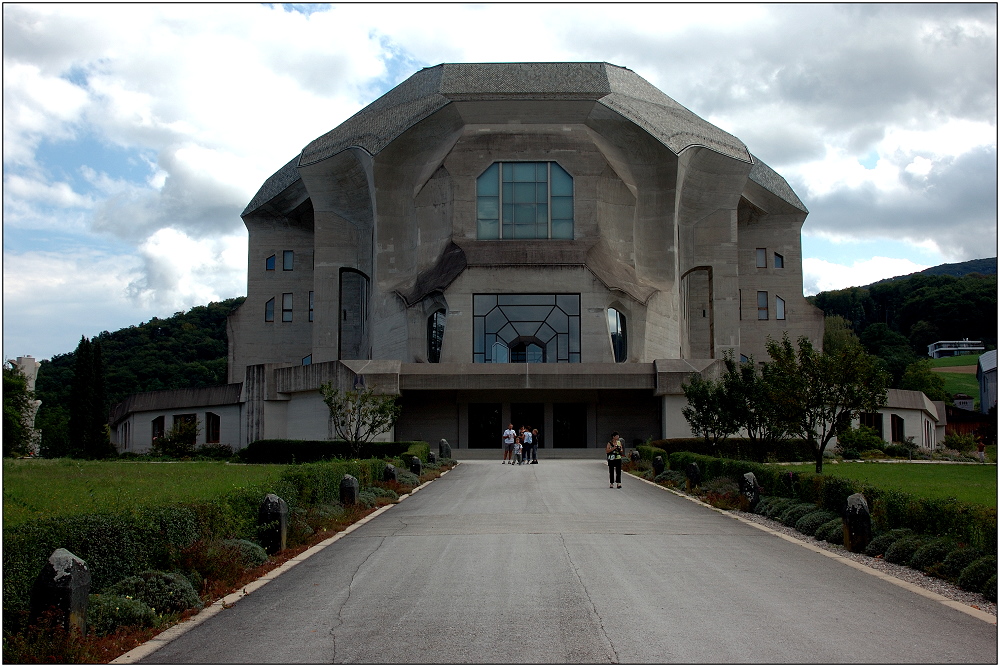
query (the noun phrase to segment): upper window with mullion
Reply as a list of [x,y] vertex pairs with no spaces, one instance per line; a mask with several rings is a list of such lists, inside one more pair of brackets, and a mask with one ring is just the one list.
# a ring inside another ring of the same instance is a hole
[[555,162],[498,162],[491,165],[477,178],[477,239],[573,239],[573,178]]

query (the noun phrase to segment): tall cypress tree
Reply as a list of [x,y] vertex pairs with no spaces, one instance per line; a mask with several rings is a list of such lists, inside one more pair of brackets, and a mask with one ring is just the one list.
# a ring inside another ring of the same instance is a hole
[[89,340],[83,335],[75,351],[75,370],[70,395],[69,444],[70,448],[69,455],[76,457],[87,456],[92,449],[92,417],[94,410],[93,400],[94,378],[93,349]]

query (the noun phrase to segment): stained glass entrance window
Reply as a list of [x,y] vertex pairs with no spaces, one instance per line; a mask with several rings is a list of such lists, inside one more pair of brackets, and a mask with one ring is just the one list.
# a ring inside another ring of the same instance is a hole
[[475,294],[473,307],[474,363],[580,363],[580,294]]

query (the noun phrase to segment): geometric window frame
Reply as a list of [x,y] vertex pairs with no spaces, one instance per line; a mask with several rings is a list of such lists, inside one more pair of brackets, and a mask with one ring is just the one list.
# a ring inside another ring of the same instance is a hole
[[580,294],[473,294],[473,363],[581,363],[580,339]]
[[561,239],[572,240],[574,236],[574,181],[572,176],[556,162],[501,162],[492,163],[477,179],[477,239]]

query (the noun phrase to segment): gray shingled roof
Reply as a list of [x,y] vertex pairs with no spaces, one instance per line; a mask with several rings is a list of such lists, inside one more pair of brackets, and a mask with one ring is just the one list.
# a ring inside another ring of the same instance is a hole
[[801,209],[806,209],[781,177],[754,158],[739,139],[707,122],[660,91],[631,70],[607,63],[462,63],[438,65],[419,71],[332,130],[308,144],[297,159],[287,164],[266,181],[243,213],[250,213],[297,181],[295,167],[317,163],[354,146],[375,155],[409,128],[454,101],[469,100],[568,99],[594,101],[616,112],[645,130],[677,155],[691,146],[702,146],[737,160],[753,163],[751,179]]

